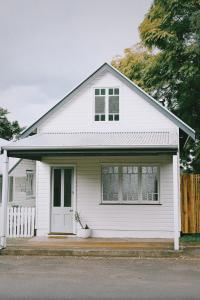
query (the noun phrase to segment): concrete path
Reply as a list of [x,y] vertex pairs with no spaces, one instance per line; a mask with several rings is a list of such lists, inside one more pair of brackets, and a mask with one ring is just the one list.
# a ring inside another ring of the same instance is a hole
[[5,300],[11,299],[16,300],[20,300],[29,299],[33,300],[74,299],[80,300],[101,299],[121,299],[125,300],[132,299],[146,299],[150,300],[165,299],[174,299],[178,300],[191,299],[200,299],[200,260],[168,259],[157,259],[109,258],[89,258],[59,257],[24,257],[0,256],[0,299]]

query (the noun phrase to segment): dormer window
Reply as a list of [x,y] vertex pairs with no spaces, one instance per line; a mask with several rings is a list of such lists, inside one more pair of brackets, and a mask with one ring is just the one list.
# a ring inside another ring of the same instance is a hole
[[119,121],[119,88],[96,88],[95,91],[95,121]]

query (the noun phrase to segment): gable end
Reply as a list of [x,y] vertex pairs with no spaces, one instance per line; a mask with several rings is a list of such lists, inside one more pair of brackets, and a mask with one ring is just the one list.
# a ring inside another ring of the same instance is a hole
[[108,63],[105,63],[100,67],[82,82],[60,101],[54,106],[45,114],[29,127],[21,133],[20,138],[24,138],[31,134],[35,130],[53,114],[63,105],[69,102],[76,94],[93,80],[95,76],[99,75],[106,71],[110,72],[120,80],[127,86],[140,96],[151,105],[165,116],[181,129],[189,136],[193,139],[195,139],[195,131],[189,126],[164,107],[157,101],[149,95],[120,72]]

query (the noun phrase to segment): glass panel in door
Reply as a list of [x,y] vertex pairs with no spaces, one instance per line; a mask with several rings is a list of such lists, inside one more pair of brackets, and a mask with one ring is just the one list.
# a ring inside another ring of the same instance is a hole
[[54,183],[53,200],[53,206],[56,207],[60,207],[61,205],[61,169],[54,169]]
[[70,169],[64,169],[64,207],[71,207],[71,188],[72,184],[71,186],[72,170]]

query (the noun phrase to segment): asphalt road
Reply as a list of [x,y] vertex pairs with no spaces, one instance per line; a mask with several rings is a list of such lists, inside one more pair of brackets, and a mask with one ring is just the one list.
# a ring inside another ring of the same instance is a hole
[[166,259],[100,258],[49,257],[10,257],[2,256],[0,259],[0,300],[15,299],[23,300],[26,299],[39,299],[43,300],[60,299],[130,299],[182,299],[200,299],[200,260]]

